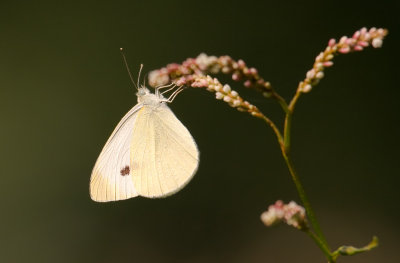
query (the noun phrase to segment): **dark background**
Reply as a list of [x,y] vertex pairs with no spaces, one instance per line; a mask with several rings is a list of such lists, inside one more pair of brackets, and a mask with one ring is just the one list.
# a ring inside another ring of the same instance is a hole
[[[381,239],[380,247],[374,251],[349,258],[342,258],[339,262],[397,262],[400,231],[399,195],[399,87],[398,83],[400,34],[397,1],[352,2],[304,1],[282,3],[265,1],[68,1],[4,1],[0,1],[0,113],[1,121],[0,262],[321,262],[325,262],[322,253],[307,236],[287,226],[266,229],[259,219],[260,214],[277,199],[300,201],[273,134],[263,122],[231,108],[204,90],[189,89],[178,96],[170,107],[191,132],[201,151],[200,168],[193,180],[180,192],[165,199],[138,198],[112,203],[95,203],[89,198],[88,187],[92,167],[105,142],[119,120],[137,101],[118,49],[123,46],[135,75],[141,62],[145,64],[144,72],[206,52],[211,55],[229,55],[257,68],[286,99],[290,99],[317,54],[324,49],[329,39],[349,35],[361,27],[387,27],[390,33],[381,48],[336,57],[334,67],[326,70],[326,77],[314,90],[299,101],[293,124],[293,154],[295,163],[322,226],[333,249],[343,244],[366,245],[375,234]],[[276,104],[234,82],[229,84],[281,125],[283,113]]]

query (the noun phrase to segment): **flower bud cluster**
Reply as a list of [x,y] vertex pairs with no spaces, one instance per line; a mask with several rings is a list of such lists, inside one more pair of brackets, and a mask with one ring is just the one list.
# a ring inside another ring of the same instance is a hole
[[324,77],[324,69],[333,65],[332,59],[338,54],[346,54],[352,52],[358,51],[362,51],[366,47],[370,45],[375,48],[382,47],[383,39],[389,32],[385,29],[380,28],[378,29],[374,27],[368,30],[364,27],[354,33],[352,37],[342,36],[338,42],[333,38],[329,40],[328,45],[324,51],[319,54],[316,58],[314,63],[313,68],[306,73],[306,78],[300,83],[298,88],[300,92],[306,93],[311,91],[312,87],[318,84],[320,80]]
[[184,76],[193,75],[203,75],[223,73],[232,75],[232,79],[235,81],[242,81],[245,87],[255,89],[261,92],[266,96],[270,95],[272,91],[271,84],[259,76],[257,69],[251,67],[249,68],[243,60],[234,61],[230,56],[223,56],[219,57],[206,55],[205,53],[201,53],[197,58],[189,58],[181,64],[175,64],[177,63],[170,64],[163,68],[149,72],[149,84],[154,87],[155,87],[167,84],[176,79]]
[[271,226],[283,222],[298,229],[303,230],[307,229],[308,227],[305,210],[302,206],[297,205],[294,201],[289,202],[288,204],[284,204],[281,200],[277,200],[274,204],[269,206],[268,210],[261,214],[261,221],[267,226]]
[[175,81],[176,85],[180,86],[184,85],[189,86],[196,88],[205,88],[209,91],[215,93],[216,99],[222,100],[240,111],[247,112],[256,117],[264,117],[257,107],[244,100],[239,95],[236,91],[232,90],[228,84],[223,85],[215,78],[209,76],[197,75],[189,75],[187,76],[183,76]]

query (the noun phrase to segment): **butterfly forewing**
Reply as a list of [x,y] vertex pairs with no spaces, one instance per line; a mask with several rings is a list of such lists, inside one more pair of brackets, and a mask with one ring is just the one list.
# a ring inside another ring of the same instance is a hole
[[143,106],[138,104],[129,111],[122,119],[119,123],[106,143],[96,162],[92,172],[90,184],[90,194],[92,199],[96,201],[103,202],[121,200],[127,199],[138,195],[133,185],[132,179],[130,174],[132,169],[130,166],[130,147],[133,129],[134,128],[138,110]]

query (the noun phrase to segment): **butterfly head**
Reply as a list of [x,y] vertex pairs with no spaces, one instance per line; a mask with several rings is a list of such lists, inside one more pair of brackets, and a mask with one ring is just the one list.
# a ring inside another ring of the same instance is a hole
[[138,99],[138,103],[142,103],[146,105],[153,105],[160,104],[162,101],[163,103],[163,96],[159,97],[154,94],[150,92],[150,90],[143,85],[142,86],[138,88],[138,92],[136,94]]

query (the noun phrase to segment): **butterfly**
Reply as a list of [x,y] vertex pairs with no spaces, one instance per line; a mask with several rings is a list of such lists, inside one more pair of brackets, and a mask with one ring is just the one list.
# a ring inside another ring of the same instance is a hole
[[[183,89],[179,87],[167,98],[162,95],[176,87],[176,85],[161,86],[155,89],[155,93],[152,93],[143,85],[138,87],[137,96],[138,103],[123,117],[114,130],[103,148],[96,162],[91,175],[90,184],[90,195],[93,201],[104,202],[122,200],[140,196],[152,198],[165,197],[175,193],[184,187],[191,179],[197,170],[199,162],[199,152],[195,142],[187,128],[181,123],[168,106]],[[163,88],[169,88],[163,92],[160,92]],[[127,68],[125,56],[123,56]]]

